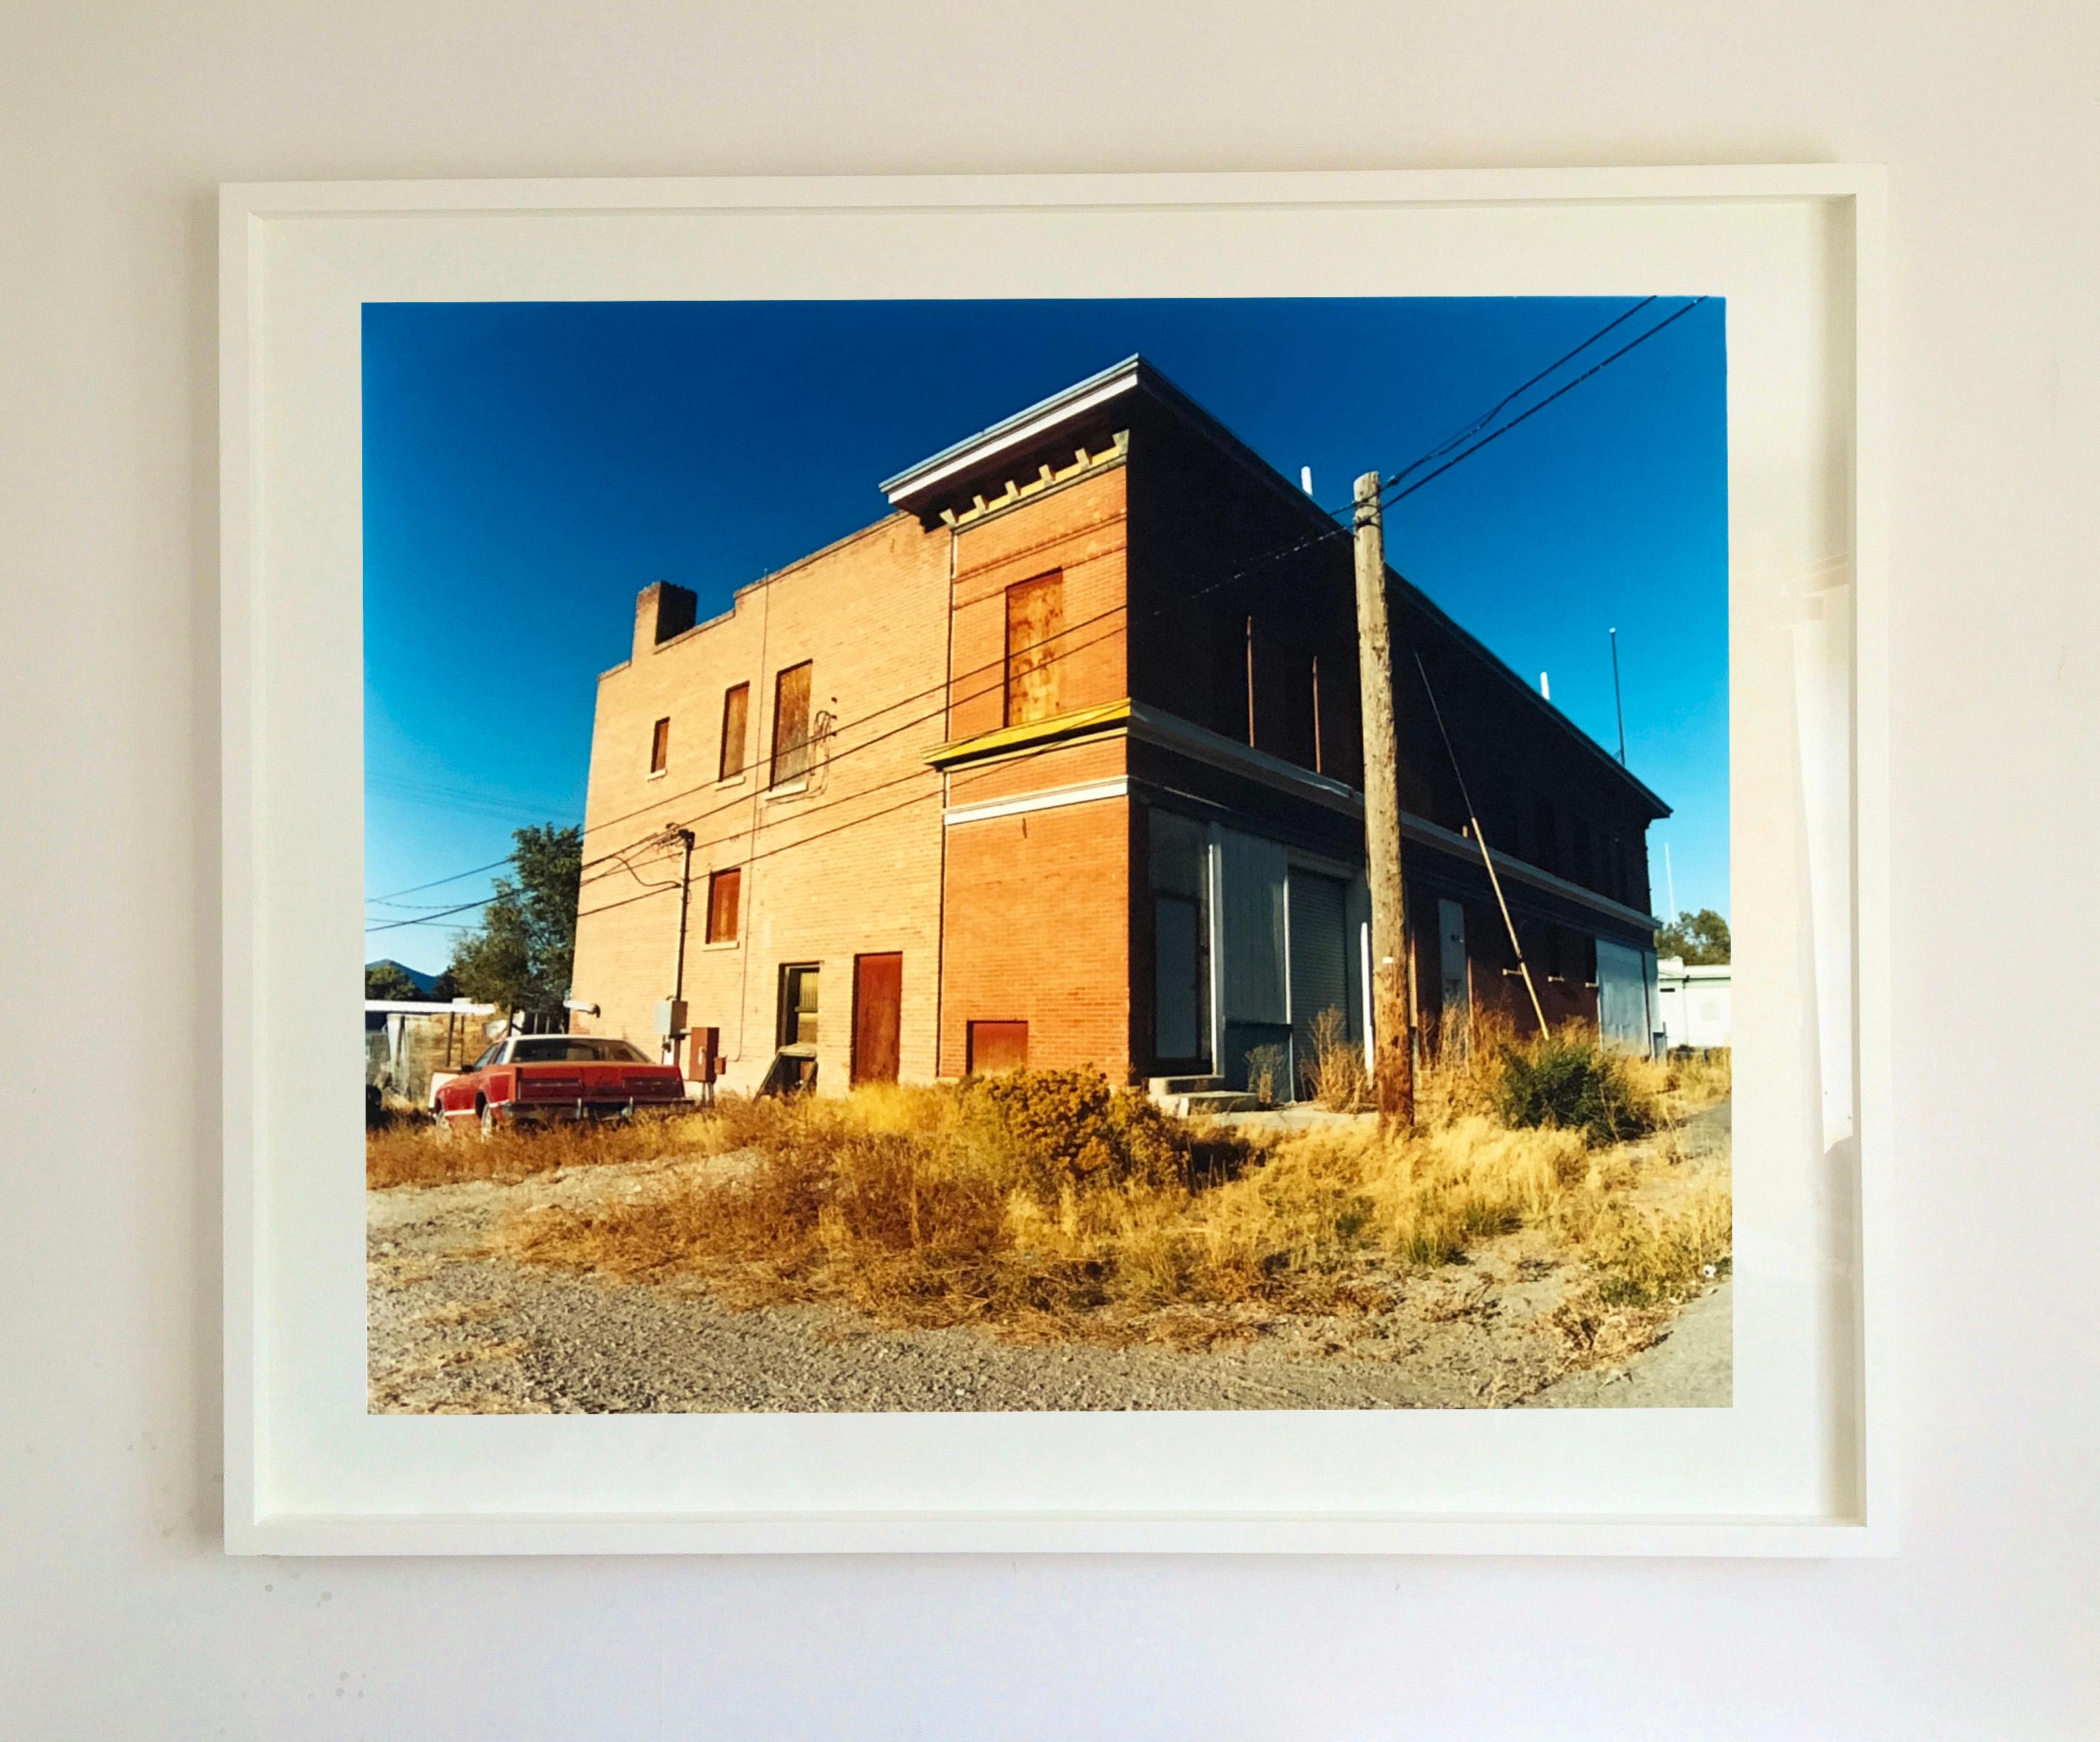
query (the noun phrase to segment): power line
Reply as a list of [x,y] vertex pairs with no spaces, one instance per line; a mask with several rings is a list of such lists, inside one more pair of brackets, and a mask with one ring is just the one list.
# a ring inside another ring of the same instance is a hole
[[1410,472],[1439,457],[1479,432],[1510,404],[1637,313],[1658,299],[1652,295],[1638,301],[1577,346],[1542,368],[1440,444],[1386,478],[1384,489],[1389,489]]
[[[999,681],[948,700],[922,714],[909,718],[885,731],[861,743],[828,754],[823,765],[827,770],[849,756],[865,751],[903,734],[915,726],[929,723],[946,713],[958,702],[968,702],[982,699],[1004,689],[1004,679],[1003,674]],[[712,807],[666,825],[667,829],[682,827],[689,828],[711,818],[739,808],[744,805],[761,802],[761,795],[755,792],[737,795]],[[1039,662],[1038,668],[1059,659],[1073,656],[1088,648],[1110,640],[1119,630],[1108,630],[1088,640],[1048,655]],[[609,852],[584,862],[583,869],[588,871],[617,855]],[[1118,606],[1082,622],[1098,621],[1101,617],[1114,615],[1124,608]],[[915,769],[912,773],[932,773],[932,769]],[[743,824],[739,824],[730,835],[743,832]],[[806,814],[808,811],[819,807],[805,807],[799,814]],[[631,846],[620,851],[633,852],[635,846]],[[705,844],[712,845],[724,836]],[[586,882],[598,880],[586,876]],[[653,860],[644,860],[642,863],[651,863]],[[1003,666],[1005,661],[1002,659],[998,664]],[[637,845],[646,845],[648,837],[644,841]],[[611,826],[601,823],[600,827]]]
[[1515,417],[1390,498],[1390,503],[1397,503],[1501,438],[1705,302],[1710,298],[1701,294]]
[[492,896],[442,910],[426,918],[402,920],[365,926],[367,936],[410,926],[428,924],[457,914],[465,913],[485,906],[496,898]]
[[367,905],[392,905],[396,897],[417,893],[496,870],[514,862],[514,851],[494,862],[427,882],[395,890],[385,896],[365,897]]
[[[832,827],[765,849],[739,862],[739,868],[786,853],[866,822],[878,820],[941,795],[938,788],[901,800],[864,816],[849,819]],[[578,911],[577,919],[610,911],[666,892],[664,888],[656,888]],[[1010,759],[1011,762],[1019,762],[1053,752],[1065,747],[1061,744],[1044,745]],[[867,788],[852,796],[863,798],[880,787]],[[913,771],[920,774],[938,773],[931,769]]]
[[[964,670],[927,688],[892,701],[851,720],[833,725],[833,736],[849,731],[917,701],[951,690],[956,681],[1004,668],[1005,655],[1000,658]],[[598,821],[593,827],[602,831],[719,785],[719,778],[703,781],[678,792],[659,796],[628,812]],[[833,753],[833,761],[855,753],[914,725],[938,717],[953,704],[951,697],[937,707],[863,743]],[[1127,609],[1119,603],[1067,626],[1058,633],[1067,636]],[[752,795],[739,794],[725,800],[721,805],[683,820],[689,824],[745,802]],[[602,862],[607,854],[585,862],[585,868]],[[964,699],[969,700],[991,691],[988,689]],[[1046,656],[1045,663],[1065,655],[1060,654]]]

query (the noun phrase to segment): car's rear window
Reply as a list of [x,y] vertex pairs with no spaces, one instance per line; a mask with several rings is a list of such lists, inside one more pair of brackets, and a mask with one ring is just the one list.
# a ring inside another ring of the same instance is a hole
[[548,1037],[514,1042],[511,1062],[518,1063],[576,1062],[647,1062],[637,1048],[625,1041],[567,1037]]

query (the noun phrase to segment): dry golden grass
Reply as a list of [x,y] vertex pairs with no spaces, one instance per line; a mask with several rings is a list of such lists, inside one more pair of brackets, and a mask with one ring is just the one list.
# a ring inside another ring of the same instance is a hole
[[[528,1260],[634,1278],[693,1277],[735,1304],[840,1300],[891,1324],[986,1324],[1010,1335],[1145,1336],[1188,1344],[1244,1331],[1246,1312],[1357,1312],[1390,1304],[1407,1280],[1518,1229],[1537,1229],[1562,1258],[1582,1264],[1599,1313],[1686,1299],[1727,1255],[1729,1230],[1726,1184],[1676,1194],[1668,1211],[1635,1202],[1643,1165],[1663,1166],[1668,1148],[1595,1149],[1578,1130],[1507,1128],[1480,1112],[1454,1112],[1440,1124],[1382,1132],[1370,1121],[1258,1144],[1164,1117],[1137,1097],[1075,1073],[1036,1073],[955,1088],[861,1091],[843,1099],[726,1103],[694,1125],[695,1149],[748,1156],[745,1164],[673,1181],[664,1190],[600,1206],[544,1209],[514,1219],[500,1237],[505,1250]],[[1469,1070],[1447,1075],[1447,1107],[1463,1100]]]
[[476,1180],[511,1180],[562,1168],[640,1160],[706,1144],[712,1136],[712,1122],[693,1114],[677,1114],[598,1124],[581,1122],[501,1131],[484,1139],[475,1127],[447,1131],[426,1118],[406,1119],[366,1132],[368,1189],[445,1184]]
[[[691,1278],[735,1305],[828,1299],[895,1324],[986,1324],[1009,1336],[1149,1337],[1187,1345],[1244,1332],[1251,1314],[1370,1312],[1391,1304],[1411,1278],[1521,1229],[1577,1271],[1564,1334],[1582,1347],[1693,1294],[1727,1262],[1732,1229],[1726,1175],[1683,1175],[1679,1121],[1727,1094],[1727,1055],[1675,1063],[1606,1060],[1579,1033],[1520,1041],[1504,1025],[1481,1021],[1424,1065],[1414,1131],[1380,1130],[1370,1121],[1261,1140],[1167,1117],[1140,1095],[1085,1072],[1026,1072],[955,1086],[861,1087],[845,1098],[743,1099],[652,1121],[446,1136],[421,1123],[368,1136],[368,1183],[373,1187],[516,1180],[549,1170],[667,1158],[724,1157],[721,1166],[664,1173],[655,1189],[602,1204],[543,1209],[513,1217],[497,1237],[501,1248],[530,1261],[629,1277]],[[1636,1147],[1601,1143],[1596,1121],[1510,1127],[1512,1078],[1532,1084],[1556,1070],[1629,1118],[1657,1134]],[[1334,1023],[1317,1052],[1313,1087],[1333,1105],[1353,1107],[1367,1097],[1360,1057]]]

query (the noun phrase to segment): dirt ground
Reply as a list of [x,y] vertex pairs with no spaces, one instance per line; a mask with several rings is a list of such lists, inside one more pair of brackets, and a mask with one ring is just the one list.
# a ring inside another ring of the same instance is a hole
[[[731,1312],[695,1287],[624,1282],[521,1265],[483,1250],[495,1227],[514,1213],[676,1189],[689,1170],[722,1167],[724,1160],[663,1160],[571,1169],[514,1183],[482,1182],[368,1193],[369,1408],[374,1413],[1338,1409],[1400,1407],[1726,1407],[1731,1400],[1730,1313],[1725,1282],[1648,1334],[1653,1343],[1617,1364],[1595,1368],[1554,1319],[1577,1280],[1538,1233],[1523,1232],[1488,1242],[1462,1261],[1410,1281],[1394,1310],[1369,1316],[1251,1319],[1247,1340],[1194,1353],[1163,1346],[1013,1343],[973,1329],[889,1330],[840,1307],[796,1305]],[[1690,1167],[1726,1167],[1729,1136],[1725,1103],[1684,1128]],[[1678,1168],[1658,1168],[1651,1191],[1667,1193]]]

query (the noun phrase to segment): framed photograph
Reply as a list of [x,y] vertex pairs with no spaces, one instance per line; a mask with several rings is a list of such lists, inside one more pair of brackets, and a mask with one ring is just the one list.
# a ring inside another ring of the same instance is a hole
[[[236,186],[222,197],[227,1546],[239,1554],[962,1550],[1860,1554],[1891,1547],[1884,1282],[1888,1228],[1880,178],[1819,166],[1712,170]],[[363,984],[363,1081],[351,1062],[353,973]]]

